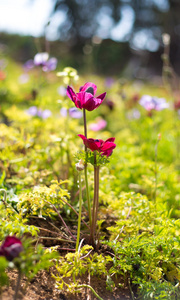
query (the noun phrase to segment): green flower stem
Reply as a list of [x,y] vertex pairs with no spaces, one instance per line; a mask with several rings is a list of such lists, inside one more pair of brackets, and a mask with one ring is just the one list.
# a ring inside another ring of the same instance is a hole
[[[89,220],[90,226],[91,228],[92,223],[91,206],[89,192],[88,178],[87,173],[87,163],[85,163],[84,170],[85,180],[86,190],[86,194],[88,205]],[[87,139],[87,130],[86,117],[86,113],[85,109],[83,109],[83,113],[84,127],[84,134]],[[88,155],[87,148],[85,145],[86,159],[87,160]]]
[[78,224],[77,236],[76,245],[76,251],[78,251],[80,236],[81,219],[82,203],[82,188],[81,175],[81,171],[79,171],[79,209]]
[[14,298],[12,299],[17,300],[18,298],[18,293],[20,286],[21,277],[21,273],[19,269],[18,271],[18,276],[15,290]]
[[94,247],[95,243],[95,236],[96,226],[98,210],[99,200],[99,166],[96,165],[96,150],[94,153],[94,197],[93,201],[92,218],[92,223],[90,235],[90,242]]
[[[89,218],[90,228],[92,223],[91,206],[89,192],[88,178],[87,173],[87,164],[85,164],[84,171],[85,179],[86,191],[86,195],[87,197],[88,207]],[[87,157],[87,152],[86,155]]]
[[96,173],[96,191],[95,189],[96,193],[96,197],[95,210],[95,215],[94,222],[95,224],[94,225],[96,230],[97,217],[98,213],[99,201],[99,171],[100,167],[98,166],[95,171]]
[[[83,114],[84,128],[84,134],[87,139],[87,127],[86,116],[86,112],[84,108],[83,110]],[[85,150],[87,150],[87,148],[85,145]]]
[[101,300],[102,300],[104,299],[100,297],[91,286],[86,284],[81,284],[83,285],[79,285],[78,288],[83,288],[84,287],[88,288],[92,291],[95,296],[96,297]]
[[158,145],[160,140],[158,137],[155,147],[155,180],[154,195],[154,202],[156,202],[157,187],[158,179],[157,177],[158,173],[157,164],[158,156],[157,158],[158,154]]

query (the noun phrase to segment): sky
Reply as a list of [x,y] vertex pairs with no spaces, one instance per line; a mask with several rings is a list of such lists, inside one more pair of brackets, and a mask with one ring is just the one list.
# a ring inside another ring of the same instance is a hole
[[[46,38],[50,40],[54,40],[58,38],[57,28],[59,24],[61,24],[65,18],[65,14],[59,11],[54,14],[52,18],[50,17],[53,10],[54,0],[0,0],[0,32],[5,31],[5,32],[14,33],[25,35],[30,35],[34,37],[38,37],[44,35],[45,27],[50,20],[50,24],[47,28],[46,33]],[[111,18],[108,14],[102,12],[99,18],[100,28],[98,34],[101,38],[110,38],[116,41],[120,41],[128,39],[129,34],[133,25],[134,19],[134,12],[132,8],[128,5],[124,5],[122,9],[122,17],[120,22],[114,27],[113,22]],[[135,44],[140,48],[147,48],[152,51],[156,51],[158,47],[157,42],[151,36],[151,32],[143,31],[143,30],[134,38],[133,43]],[[168,0],[154,0],[155,4],[161,6],[161,9],[166,11],[168,8]],[[110,27],[111,28],[110,35],[109,32]]]
[[[35,37],[41,36],[44,32],[44,29],[49,20],[49,17],[52,11],[53,7],[53,0],[0,0],[0,31],[3,31],[11,33],[16,33],[26,35],[31,35]],[[57,20],[57,16],[55,15],[52,22],[51,27],[49,31],[49,35],[53,38],[55,38],[56,32],[55,28],[55,24]],[[58,18],[63,17],[59,14]]]
[[[53,0],[0,0],[0,32],[3,31],[11,33],[16,33],[26,35],[31,35],[35,37],[40,36],[44,34],[44,29],[49,20],[51,21],[48,27],[47,33],[46,37],[51,40],[58,38],[56,28],[65,18],[64,14],[59,12],[55,14],[51,20],[50,15],[53,9]],[[101,31],[100,29],[99,34],[102,38],[106,38],[110,37],[115,40],[120,40],[128,33],[132,26],[134,17],[132,11],[125,8],[122,12],[122,19],[120,23],[112,30],[110,36],[107,36],[108,28],[112,26],[112,21],[109,17],[105,15],[101,17]]]

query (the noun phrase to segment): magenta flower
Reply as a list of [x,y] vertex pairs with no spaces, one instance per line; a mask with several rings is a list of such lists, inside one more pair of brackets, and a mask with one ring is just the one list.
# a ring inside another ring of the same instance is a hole
[[115,142],[114,144],[115,138],[110,138],[105,141],[104,141],[100,139],[94,139],[90,138],[88,139],[83,135],[79,134],[78,136],[83,140],[84,145],[92,151],[97,151],[102,153],[102,155],[109,156],[112,154],[113,150],[116,146]]
[[23,248],[22,244],[20,240],[14,236],[7,236],[5,240],[0,247],[0,256],[4,256],[7,260],[11,261],[18,256],[19,256],[20,252],[22,252]]
[[100,105],[103,101],[106,95],[106,92],[96,97],[95,98],[95,94],[97,90],[97,86],[94,84],[90,82],[87,82],[84,86],[80,87],[79,93],[75,93],[71,87],[69,85],[67,88],[67,95],[74,103],[77,108],[82,109],[84,108],[85,109],[89,111],[91,111],[95,109],[100,106]]

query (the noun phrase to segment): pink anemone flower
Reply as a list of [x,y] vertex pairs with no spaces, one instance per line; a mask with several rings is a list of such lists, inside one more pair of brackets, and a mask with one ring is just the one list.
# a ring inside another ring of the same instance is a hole
[[95,98],[95,94],[97,90],[97,86],[94,84],[90,82],[87,82],[84,86],[80,87],[79,93],[75,93],[71,87],[69,85],[67,88],[67,95],[74,103],[77,108],[81,109],[85,109],[89,111],[91,111],[99,107],[105,98],[106,94],[106,92],[96,97]]
[[113,150],[116,146],[115,142],[114,144],[115,138],[110,138],[104,141],[100,139],[96,139],[88,138],[88,139],[83,135],[79,134],[78,136],[83,140],[84,145],[92,151],[97,151],[108,157],[112,154]]

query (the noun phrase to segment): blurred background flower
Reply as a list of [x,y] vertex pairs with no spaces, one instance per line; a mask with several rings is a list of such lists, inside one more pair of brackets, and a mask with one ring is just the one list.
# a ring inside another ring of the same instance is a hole
[[103,119],[99,117],[95,120],[96,122],[95,123],[91,123],[89,126],[89,129],[93,131],[98,131],[102,130],[107,126],[107,122]]
[[61,115],[64,117],[68,116],[66,115],[69,114],[69,116],[73,118],[78,119],[82,118],[83,114],[82,111],[81,111],[75,107],[71,108],[69,110],[65,108],[62,108],[60,111]]
[[160,98],[148,95],[143,95],[139,101],[139,104],[142,106],[148,111],[154,110],[159,111],[169,107],[169,105],[164,98]]
[[43,119],[47,119],[48,118],[52,115],[52,112],[51,111],[47,109],[43,110],[35,106],[31,106],[30,108],[26,110],[26,113],[29,115],[33,116],[37,116]]

